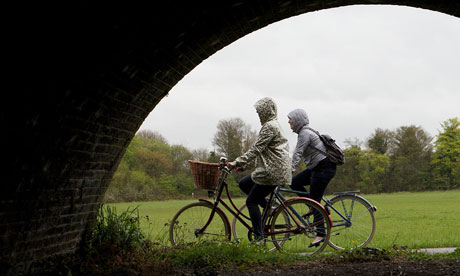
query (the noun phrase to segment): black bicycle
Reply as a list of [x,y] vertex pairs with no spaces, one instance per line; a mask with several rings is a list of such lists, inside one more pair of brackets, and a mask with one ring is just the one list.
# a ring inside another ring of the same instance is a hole
[[[243,225],[249,240],[253,240],[254,233],[249,216],[242,213],[234,203],[228,191],[227,177],[232,170],[227,167],[226,158],[221,158],[220,164],[215,164],[192,161],[199,166],[191,172],[196,176],[195,184],[208,176],[217,176],[216,170],[220,170],[220,174],[214,186],[214,181],[209,181],[213,184],[210,188],[214,189],[210,194],[214,195],[214,201],[202,199],[181,208],[175,215],[170,223],[169,234],[171,244],[177,246],[185,246],[202,241],[230,241],[233,231],[227,216],[223,209],[234,216],[234,226],[238,220]],[[269,245],[271,251],[281,249],[304,254],[314,254],[320,252],[327,246],[331,233],[332,222],[325,208],[315,201],[304,197],[285,199],[280,192],[281,188],[278,185],[270,195],[267,206],[262,213],[262,220],[264,227],[263,233],[266,238],[262,241]],[[309,246],[318,235],[324,236],[324,242],[315,246]],[[230,205],[222,198],[225,190]]]

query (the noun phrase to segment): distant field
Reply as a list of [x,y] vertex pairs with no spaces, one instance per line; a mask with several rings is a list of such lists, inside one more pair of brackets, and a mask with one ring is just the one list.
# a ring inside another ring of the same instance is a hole
[[[376,233],[372,241],[368,246],[380,248],[388,248],[394,244],[400,246],[406,246],[414,248],[460,247],[460,190],[450,191],[429,192],[362,195],[379,209],[376,213],[377,227]],[[167,242],[168,229],[164,226],[181,207],[197,200],[173,200],[175,201],[147,202],[138,202],[111,204],[116,207],[119,212],[138,206],[139,213],[142,218],[142,226],[145,231],[153,239]],[[234,201],[239,207],[245,200],[241,198]]]

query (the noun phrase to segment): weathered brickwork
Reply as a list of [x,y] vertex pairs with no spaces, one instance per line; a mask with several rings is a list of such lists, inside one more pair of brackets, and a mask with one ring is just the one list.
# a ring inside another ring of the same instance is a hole
[[355,4],[394,4],[428,9],[460,17],[460,0],[442,1],[435,0],[415,1],[344,0],[340,1],[316,0],[307,1],[247,0],[221,0],[208,5],[194,1],[165,4],[146,7],[126,2],[121,7],[111,2],[68,7],[56,12],[40,3],[43,13],[29,7],[18,7],[18,22],[11,32],[17,36],[2,39],[11,42],[11,53],[19,70],[10,69],[15,75],[6,93],[12,98],[4,98],[1,111],[4,158],[8,164],[3,175],[0,193],[0,255],[2,262],[20,263],[26,271],[29,262],[57,254],[70,254],[77,250],[84,234],[94,218],[108,184],[129,143],[147,116],[175,84],[205,59],[236,40],[267,25],[292,16],[323,9]]

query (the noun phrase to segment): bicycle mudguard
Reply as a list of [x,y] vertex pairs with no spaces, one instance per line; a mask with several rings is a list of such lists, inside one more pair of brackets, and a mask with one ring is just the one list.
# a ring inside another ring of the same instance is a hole
[[305,197],[294,197],[290,198],[284,201],[286,202],[291,201],[295,199],[306,199],[315,203],[319,205],[325,209],[324,206],[323,207],[320,203],[313,199]]
[[[229,220],[227,216],[223,210],[217,206],[215,206],[216,210],[216,212],[218,212],[222,213],[225,219],[225,223],[226,223],[230,232],[231,233],[231,226]],[[204,199],[198,199],[199,202],[203,202],[207,204],[212,208],[214,208],[214,203],[211,202],[211,201]],[[230,233],[230,237],[231,235]]]
[[[318,203],[317,201],[310,198],[302,197],[292,197],[294,198],[290,198],[284,201],[285,203],[288,202],[299,199],[307,200],[315,203],[323,209],[326,214],[328,214],[328,212],[323,205]],[[327,215],[327,217],[330,223],[331,227],[333,227],[333,223],[330,217],[330,215]],[[276,208],[284,208],[281,205]]]
[[370,206],[372,211],[375,212],[377,211],[377,207],[371,204],[368,200],[363,197],[352,193],[348,194],[342,194],[342,193],[338,195],[329,200],[330,201],[335,200],[333,199],[339,198],[343,196],[348,196],[358,198],[360,199]]
[[344,195],[355,194],[359,194],[360,192],[360,190],[356,190],[352,191],[346,191],[338,192],[334,192],[333,195]]

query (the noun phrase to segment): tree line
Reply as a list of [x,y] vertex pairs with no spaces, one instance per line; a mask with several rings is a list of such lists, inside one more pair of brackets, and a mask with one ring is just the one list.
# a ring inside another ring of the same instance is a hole
[[[457,117],[443,122],[438,135],[433,137],[421,127],[413,125],[400,127],[395,130],[377,128],[365,141],[353,140],[345,140],[346,163],[337,169],[337,174],[329,184],[327,192],[354,190],[359,190],[364,193],[389,193],[394,192],[456,189],[460,188],[460,122]],[[144,130],[137,133],[128,147],[114,175],[105,197],[106,202],[159,200],[188,198],[195,196],[204,195],[206,191],[195,189],[192,176],[188,164],[188,160],[197,160],[216,163],[221,155],[233,160],[247,150],[257,137],[257,133],[239,117],[219,121],[212,143],[216,150],[210,152],[205,149],[189,149],[182,145],[170,145],[159,132]],[[235,173],[229,179],[231,196],[243,196],[236,183],[242,176],[252,172],[248,171]],[[298,171],[306,168],[300,165]]]

